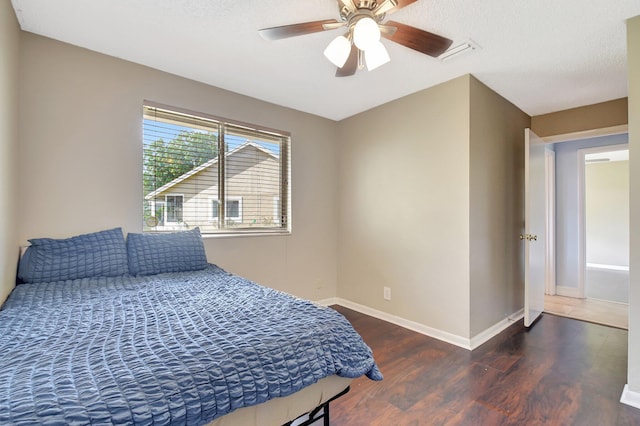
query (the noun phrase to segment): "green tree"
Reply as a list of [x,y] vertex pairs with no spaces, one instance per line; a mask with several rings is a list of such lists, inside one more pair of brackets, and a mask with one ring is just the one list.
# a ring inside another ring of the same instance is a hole
[[169,141],[158,139],[144,147],[143,183],[144,193],[146,195],[187,172],[216,157],[218,153],[217,134],[208,132],[181,131],[177,137]]

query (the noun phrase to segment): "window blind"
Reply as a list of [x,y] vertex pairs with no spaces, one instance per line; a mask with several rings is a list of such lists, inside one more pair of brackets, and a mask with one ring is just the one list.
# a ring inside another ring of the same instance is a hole
[[289,134],[202,114],[146,103],[143,107],[143,227],[146,232],[165,232],[199,227],[202,233],[259,233],[288,232],[290,223],[288,209],[290,202],[289,177]]

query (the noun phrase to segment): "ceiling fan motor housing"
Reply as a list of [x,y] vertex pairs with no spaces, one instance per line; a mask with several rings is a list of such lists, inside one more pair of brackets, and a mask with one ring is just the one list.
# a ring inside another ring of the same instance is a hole
[[338,1],[341,21],[348,22],[356,16],[361,14],[367,16],[374,18],[377,22],[381,22],[381,15],[376,16],[372,11],[378,6],[378,2],[374,0],[360,0],[350,1]]

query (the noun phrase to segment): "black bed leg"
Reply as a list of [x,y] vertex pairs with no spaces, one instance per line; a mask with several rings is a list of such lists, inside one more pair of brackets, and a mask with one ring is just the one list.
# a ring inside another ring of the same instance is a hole
[[[330,426],[330,413],[329,411],[330,403],[341,396],[349,392],[350,388],[351,387],[347,387],[341,392],[330,399],[324,403],[318,406],[310,412],[298,418],[300,419],[304,417],[306,420],[301,423],[298,423],[298,426],[310,426],[317,423],[320,418],[316,416],[322,411],[323,425],[326,426]],[[291,421],[284,424],[283,426],[291,426],[297,419]]]
[[329,404],[327,403],[324,407],[324,426],[330,426],[329,408]]

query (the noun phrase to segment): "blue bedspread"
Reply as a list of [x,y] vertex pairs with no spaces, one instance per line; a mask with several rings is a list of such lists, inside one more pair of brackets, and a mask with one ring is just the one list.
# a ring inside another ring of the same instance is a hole
[[23,284],[16,287],[0,312],[0,424],[111,424],[203,424],[241,407],[260,403],[272,398],[289,395],[331,374],[354,378],[365,374],[374,381],[382,379],[370,350],[344,317],[333,310],[266,288],[210,265],[203,271],[164,274],[146,277],[93,278],[54,283]]

